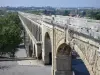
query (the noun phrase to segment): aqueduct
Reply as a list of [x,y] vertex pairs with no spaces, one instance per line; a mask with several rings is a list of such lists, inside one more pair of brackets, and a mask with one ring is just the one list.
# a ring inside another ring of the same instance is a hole
[[31,57],[35,57],[38,59],[43,59],[41,60],[45,63],[43,64],[52,64],[52,75],[72,75],[71,59],[72,59],[71,55],[71,51],[74,50],[78,53],[85,64],[90,74],[91,75],[100,75],[100,62],[99,64],[100,58],[99,59],[100,53],[100,29],[99,31],[100,25],[100,21],[93,20],[87,19],[79,18],[64,16],[54,16],[36,15],[27,13],[19,12],[19,17],[21,21],[25,31],[24,36],[25,36],[24,40],[26,49],[27,51],[27,55]]

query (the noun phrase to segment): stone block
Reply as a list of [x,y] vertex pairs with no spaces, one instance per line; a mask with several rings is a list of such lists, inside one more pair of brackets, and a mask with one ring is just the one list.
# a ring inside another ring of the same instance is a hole
[[72,75],[72,71],[55,71],[54,75]]

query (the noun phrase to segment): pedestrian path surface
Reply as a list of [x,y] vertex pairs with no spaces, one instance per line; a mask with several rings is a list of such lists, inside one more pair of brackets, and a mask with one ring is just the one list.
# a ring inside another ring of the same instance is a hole
[[21,45],[20,43],[18,50],[15,55],[15,56],[19,58],[20,57],[27,57],[26,51],[24,47],[24,43],[22,43]]
[[0,75],[51,75],[51,66],[44,66],[40,64],[38,63],[40,62],[36,62],[34,59],[34,61],[28,60],[24,61],[0,61]]
[[22,61],[17,61],[18,65],[31,65],[40,66],[44,66],[42,63],[42,61],[36,60],[24,60]]
[[[17,60],[11,61],[12,60],[8,61],[4,61],[6,60],[0,61],[0,75],[51,75],[51,66],[45,66],[41,63],[43,62],[38,60],[32,59],[28,59],[30,60],[19,60],[21,61]],[[22,59],[22,58],[26,58],[27,56],[25,48],[24,47],[23,48],[24,44],[20,44],[21,47],[18,48],[18,50],[15,55],[17,56],[15,57]]]

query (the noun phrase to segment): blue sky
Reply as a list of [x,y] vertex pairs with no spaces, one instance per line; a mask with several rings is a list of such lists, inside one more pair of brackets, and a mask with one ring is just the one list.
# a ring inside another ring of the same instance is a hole
[[0,0],[0,6],[46,6],[59,7],[100,7],[100,0]]

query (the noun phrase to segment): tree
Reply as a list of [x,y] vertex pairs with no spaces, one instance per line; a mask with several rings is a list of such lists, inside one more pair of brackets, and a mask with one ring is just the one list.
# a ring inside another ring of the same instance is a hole
[[66,9],[63,15],[66,16],[67,16],[71,13],[67,10]]
[[17,14],[15,13],[7,13],[5,16],[1,17],[0,18],[0,51],[1,55],[6,54],[10,54],[8,55],[14,56],[15,52],[17,51],[16,48],[22,41],[22,38],[20,36],[21,34],[20,21]]
[[93,19],[100,20],[100,11],[88,11],[87,14],[87,16]]
[[4,10],[0,10],[0,15],[4,15],[5,13],[5,11]]
[[100,13],[98,13],[95,17],[96,20],[100,20]]

